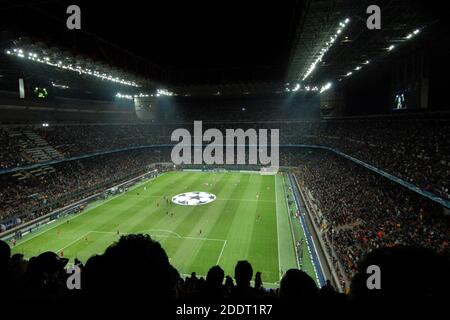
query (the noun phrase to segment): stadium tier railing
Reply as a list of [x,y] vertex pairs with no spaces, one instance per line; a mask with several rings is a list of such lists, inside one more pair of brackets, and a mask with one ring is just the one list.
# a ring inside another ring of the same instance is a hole
[[298,190],[298,186],[297,186],[292,174],[289,174],[289,179],[295,202],[297,203],[297,207],[299,210],[299,221],[304,231],[307,245],[310,251],[311,256],[314,268],[318,278],[320,286],[324,286],[326,281],[325,280],[324,272],[321,261],[311,234],[307,224],[305,220],[305,213],[303,209],[302,202],[303,202],[300,197]]

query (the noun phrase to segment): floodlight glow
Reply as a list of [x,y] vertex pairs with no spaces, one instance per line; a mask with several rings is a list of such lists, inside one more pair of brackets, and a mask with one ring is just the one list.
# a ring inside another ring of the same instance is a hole
[[89,69],[84,68],[79,65],[75,67],[71,64],[65,64],[62,60],[52,61],[48,56],[41,58],[37,53],[29,51],[25,53],[23,49],[17,48],[13,48],[12,51],[8,49],[5,53],[14,55],[20,58],[24,58],[27,54],[28,59],[35,62],[44,63],[50,66],[73,71],[82,74],[92,75],[97,77],[103,80],[107,80],[119,83],[130,86],[139,87],[139,86],[135,81],[131,81],[119,78],[109,74],[104,73],[101,75],[97,70],[93,72]]
[[169,91],[166,89],[158,89],[157,91],[157,95],[156,95],[157,97],[162,96],[173,96],[174,94],[173,92]]
[[118,94],[117,92],[116,97],[122,99],[133,100],[133,96],[119,93]]
[[333,83],[329,82],[323,86],[322,87],[320,91],[320,93],[321,93],[330,89],[332,85],[332,84]]
[[395,47],[394,45],[390,45],[387,49],[388,51],[392,51]]
[[347,18],[344,21],[339,23],[339,25],[336,29],[334,36],[330,36],[330,40],[326,42],[324,47],[320,50],[318,55],[311,64],[305,73],[302,78],[302,81],[309,77],[316,67],[317,63],[321,62],[325,54],[335,42],[338,37],[342,32],[345,28],[350,20],[351,19]]

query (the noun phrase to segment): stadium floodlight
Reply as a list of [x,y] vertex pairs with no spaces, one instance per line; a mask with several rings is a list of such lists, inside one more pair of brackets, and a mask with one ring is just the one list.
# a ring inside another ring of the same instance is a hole
[[[81,62],[75,62],[76,67],[69,63],[64,63],[63,60],[53,61],[50,57],[46,56],[41,58],[36,52],[24,52],[24,50],[19,48],[14,48],[6,50],[6,54],[14,55],[20,58],[27,56],[29,60],[37,62],[46,64],[50,66],[60,68],[65,70],[69,70],[82,74],[92,75],[101,79],[110,81],[130,86],[141,87],[134,81],[126,80],[113,75],[104,73],[100,74],[98,71],[92,72],[91,69],[84,68],[79,64],[84,64]],[[68,60],[68,57],[64,58]]]
[[348,71],[346,75],[347,77],[352,75],[354,73],[350,71],[349,73]]
[[157,97],[164,96],[173,96],[174,94],[174,93],[166,89],[157,89],[157,93],[156,95]]
[[[135,95],[134,94],[134,98],[140,98],[149,97],[150,95],[148,94],[140,93]],[[152,96],[153,96],[152,94],[151,97]]]
[[305,73],[302,78],[302,81],[305,81],[311,74],[315,69],[317,64],[322,61],[323,57],[328,51],[335,42],[342,32],[343,32],[350,20],[351,19],[347,18],[344,21],[340,22],[333,36],[330,36],[330,40],[326,42],[319,52],[318,56],[316,57],[310,65]]
[[388,51],[392,51],[395,47],[394,45],[390,45],[387,49]]
[[406,39],[410,39],[416,35],[420,32],[420,29],[415,29],[413,32],[409,33],[406,37]]
[[70,86],[57,84],[56,83],[52,81],[51,83],[53,87],[59,88],[62,89],[68,89],[69,87]]
[[118,93],[117,92],[116,97],[122,99],[133,100],[133,96],[125,94]]
[[332,87],[332,83],[330,82],[329,82],[322,86],[321,90],[320,88],[320,93],[324,93],[323,92],[328,90]]
[[356,66],[358,67],[354,67],[356,68],[353,70],[358,71],[363,67],[360,66]]

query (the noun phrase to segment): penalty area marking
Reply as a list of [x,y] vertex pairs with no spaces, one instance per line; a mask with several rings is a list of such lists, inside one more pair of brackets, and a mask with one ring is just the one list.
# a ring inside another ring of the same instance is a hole
[[222,247],[220,254],[216,263],[216,265],[219,265],[220,260],[222,256],[224,250],[227,243],[227,240],[225,240]]
[[84,238],[88,236],[91,232],[92,231],[89,231],[78,238],[70,242],[70,243],[63,247],[58,250],[54,251],[54,252],[58,254],[64,250],[65,249],[79,241]]
[[[182,236],[174,232],[169,230],[155,229],[149,229],[151,230],[147,230],[128,233],[120,232],[119,231],[119,235],[135,234],[140,233],[148,234],[152,236],[152,235],[156,237],[170,238],[187,239],[195,240],[210,241],[214,241],[225,242],[228,240],[224,239],[218,239],[212,238],[200,237]],[[97,231],[93,230],[87,233],[91,233],[110,234],[118,234],[115,232],[101,231]],[[170,233],[166,235],[158,234],[153,234],[151,233],[156,231],[157,232],[165,232]]]
[[[124,233],[119,233],[119,235],[133,234],[140,233],[146,233],[156,237],[169,238],[182,239],[195,240],[208,241],[223,242],[223,244],[218,258],[216,264],[217,266],[222,257],[223,252],[227,243],[227,239],[218,239],[212,238],[198,237],[182,236],[174,232],[167,230],[152,229],[150,230],[146,230],[142,232]],[[78,238],[70,242],[66,245],[58,250],[52,251],[58,254],[62,251],[69,247],[78,242],[92,233],[103,234],[110,234],[114,235],[118,234],[115,232],[101,231],[97,231],[93,230],[88,232],[87,232]],[[152,231],[165,232],[170,233],[167,235],[152,235],[150,232]],[[176,235],[170,235],[174,233]]]

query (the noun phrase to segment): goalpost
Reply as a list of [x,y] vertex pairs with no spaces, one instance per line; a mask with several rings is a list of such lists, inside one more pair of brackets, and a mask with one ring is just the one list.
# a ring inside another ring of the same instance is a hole
[[276,175],[278,172],[278,168],[274,167],[262,167],[259,172],[260,172],[260,175]]

